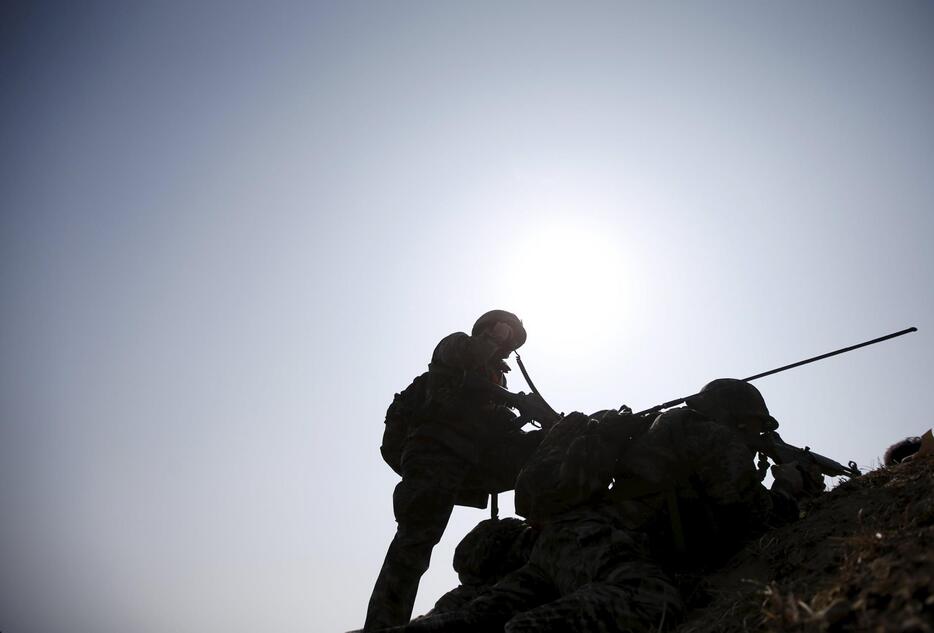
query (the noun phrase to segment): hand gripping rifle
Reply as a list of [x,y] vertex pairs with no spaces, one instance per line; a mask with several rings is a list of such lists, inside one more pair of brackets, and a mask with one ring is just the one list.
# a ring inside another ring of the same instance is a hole
[[518,410],[520,415],[514,422],[516,428],[520,428],[530,423],[546,430],[552,427],[562,416],[549,405],[540,394],[532,382],[517,352],[516,358],[522,374],[530,388],[531,393],[519,392],[512,392],[493,383],[472,372],[464,372],[462,379],[462,384],[469,389],[485,392],[496,402]]
[[[761,444],[755,447],[779,464],[791,461],[809,461],[817,465],[825,475],[855,477],[861,474],[854,461],[850,461],[847,466],[812,451],[807,447],[802,449],[786,443],[775,430],[764,432],[761,436]],[[900,331],[770,370],[750,376],[740,380],[747,382],[841,354],[917,331],[915,326]],[[638,418],[651,422],[655,415],[666,409],[681,405],[691,398],[701,394],[697,393],[660,404],[634,414]]]

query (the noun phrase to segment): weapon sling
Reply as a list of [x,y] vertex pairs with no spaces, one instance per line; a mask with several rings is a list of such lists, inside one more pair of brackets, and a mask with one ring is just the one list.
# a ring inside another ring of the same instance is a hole
[[537,389],[531,379],[518,352],[515,352],[516,360],[522,374],[532,393],[536,394],[554,416],[556,418],[560,417],[558,413],[548,404]]

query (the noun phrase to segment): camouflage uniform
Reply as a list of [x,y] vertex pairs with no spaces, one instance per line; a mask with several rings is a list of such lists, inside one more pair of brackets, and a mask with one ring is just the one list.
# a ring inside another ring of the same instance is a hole
[[606,439],[607,425],[577,412],[568,416],[551,431],[520,476],[516,488],[516,510],[525,513],[533,524],[541,522],[541,532],[523,574],[505,581],[496,587],[512,598],[514,606],[522,593],[521,587],[537,586],[539,597],[528,602],[522,612],[507,621],[505,628],[509,633],[576,631],[657,631],[662,623],[675,621],[682,608],[680,596],[661,568],[651,560],[646,536],[626,528],[615,506],[608,502],[606,491],[611,479],[616,450]]
[[[411,631],[505,630],[509,633],[621,631],[658,631],[676,623],[683,609],[680,593],[666,573],[665,562],[677,569],[689,561],[710,561],[761,524],[771,507],[768,492],[761,486],[751,452],[736,432],[687,408],[662,414],[649,427],[632,416],[608,416],[602,421],[572,413],[553,428],[521,472],[516,485],[516,509],[541,530],[527,564],[509,575],[458,613],[434,621],[429,617]],[[614,441],[632,436],[621,456]]]
[[528,561],[458,612],[415,620],[405,631],[487,631],[528,632],[657,631],[662,623],[675,621],[681,610],[680,595],[659,567],[650,560],[645,536],[624,528],[614,507],[603,498],[611,476],[613,449],[601,441],[601,424],[577,412],[564,418],[549,433],[520,475],[516,485],[516,507],[527,514],[540,531]]
[[772,422],[760,394],[742,386],[749,405],[725,390],[713,392],[726,403],[721,407],[709,407],[710,402],[692,401],[716,411],[706,414],[690,406],[665,412],[653,420],[609,412],[597,419],[573,413],[552,428],[517,478],[516,510],[541,530],[528,562],[458,612],[419,621],[406,632],[500,631],[525,632],[657,631],[676,623],[682,609],[681,595],[665,573],[719,563],[743,541],[773,518],[777,502],[788,496],[767,491],[753,462],[757,420]]
[[719,560],[751,533],[762,528],[769,518],[773,506],[770,494],[762,485],[753,461],[755,454],[736,431],[689,408],[678,408],[659,415],[644,434],[634,440],[618,460],[614,475],[616,480],[610,494],[627,527],[651,535],[656,555],[666,563],[681,567],[690,564],[704,565]]
[[537,534],[526,522],[516,518],[488,519],[481,522],[471,530],[457,546],[454,553],[453,566],[462,585],[441,596],[427,616],[459,610],[473,600],[488,592],[492,586],[508,574],[527,563]]
[[642,534],[622,528],[613,508],[605,503],[574,509],[552,518],[544,524],[527,565],[502,580],[488,594],[474,601],[470,607],[477,622],[485,625],[504,621],[507,633],[555,632],[658,631],[663,624],[676,621],[682,609],[680,595],[660,567],[650,559],[647,541]]
[[533,452],[539,433],[523,433],[507,424],[516,416],[508,409],[497,405],[481,392],[468,392],[462,387],[464,372],[476,372],[494,384],[505,387],[505,363],[491,354],[488,344],[464,333],[455,333],[443,339],[435,349],[429,366],[428,401],[424,404],[423,421],[405,442],[401,462],[402,479],[393,492],[393,507],[397,527],[369,601],[365,629],[369,630],[404,624],[410,620],[420,578],[428,568],[432,549],[442,536],[455,504],[485,508],[489,493],[511,489],[522,462]]

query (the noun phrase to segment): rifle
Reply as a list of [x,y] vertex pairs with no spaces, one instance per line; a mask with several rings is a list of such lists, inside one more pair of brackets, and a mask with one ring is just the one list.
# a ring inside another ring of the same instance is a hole
[[849,461],[846,466],[830,458],[813,451],[807,446],[800,448],[785,442],[775,429],[757,433],[746,431],[740,431],[746,445],[760,453],[760,474],[764,477],[767,461],[763,461],[763,456],[771,459],[777,464],[796,462],[816,465],[822,474],[833,477],[842,476],[853,478],[862,474],[857,465],[854,461]]
[[812,451],[806,446],[802,449],[786,443],[776,431],[771,431],[765,434],[771,442],[775,450],[777,464],[793,461],[802,462],[809,462],[817,465],[821,472],[825,475],[833,477],[838,476],[857,477],[862,474],[854,461],[849,461],[847,467],[829,458]]
[[[847,466],[812,451],[807,447],[802,449],[787,443],[772,429],[758,436],[755,448],[778,463],[790,461],[808,461],[817,465],[824,474],[831,476],[842,476],[855,477],[861,474],[854,461],[850,461]],[[793,363],[747,377],[740,380],[748,382],[837,355],[917,331],[915,326],[900,331]],[[694,394],[666,402],[634,414],[634,416],[650,422],[656,414],[666,409],[680,405],[693,397],[701,395],[701,391]]]
[[462,376],[462,385],[469,390],[482,392],[490,397],[493,401],[518,410],[521,415],[512,423],[519,429],[529,423],[536,423],[546,430],[552,427],[561,418],[544,400],[541,395],[534,391],[530,393],[520,392],[512,392],[489,381],[475,373],[465,371]]
[[516,428],[521,428],[527,424],[539,425],[542,429],[547,430],[557,423],[560,417],[537,392],[526,393],[522,392],[514,393],[496,386],[496,398],[506,405],[519,411],[521,415],[514,421]]

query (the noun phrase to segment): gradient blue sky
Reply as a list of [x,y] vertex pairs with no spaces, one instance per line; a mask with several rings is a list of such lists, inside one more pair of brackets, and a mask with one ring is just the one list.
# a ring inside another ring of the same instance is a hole
[[[872,467],[890,442],[930,427],[934,253],[934,8],[929,2],[815,3],[226,3],[5,3],[0,21],[0,415],[0,629],[5,633],[157,633],[341,631],[362,625],[366,601],[394,528],[390,498],[396,477],[378,456],[383,414],[393,394],[424,369],[436,341],[493,306],[517,311],[529,329],[524,358],[542,392],[559,410],[593,410],[627,403],[638,409],[693,391],[714,377],[746,375],[913,325],[917,334],[758,382],[788,441]],[[458,508],[423,583],[415,611],[422,612],[457,581],[450,565],[453,546],[486,512]]]

